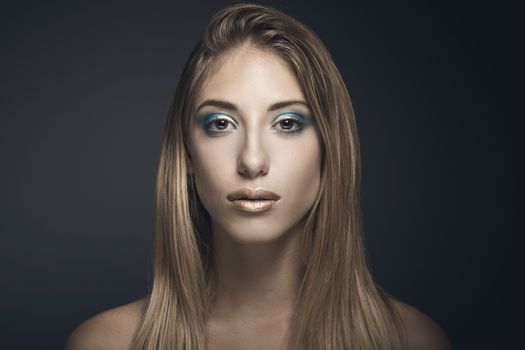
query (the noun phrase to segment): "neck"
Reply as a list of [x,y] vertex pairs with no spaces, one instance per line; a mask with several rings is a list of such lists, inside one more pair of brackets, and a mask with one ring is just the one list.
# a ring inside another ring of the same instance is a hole
[[216,291],[211,314],[212,318],[219,319],[239,320],[263,318],[289,318],[293,311],[298,291],[304,271],[304,265],[301,260],[300,239],[303,229],[303,225],[299,225],[274,241],[269,242],[243,243],[232,240],[228,234],[217,227],[212,227],[215,253]]

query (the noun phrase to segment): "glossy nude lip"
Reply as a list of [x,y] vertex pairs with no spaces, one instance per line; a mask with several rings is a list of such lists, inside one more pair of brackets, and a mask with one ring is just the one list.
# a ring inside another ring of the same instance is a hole
[[273,205],[277,202],[277,200],[265,199],[239,199],[231,201],[233,207],[239,210],[249,212],[262,212],[271,209]]
[[262,212],[271,209],[274,204],[280,199],[280,196],[273,192],[262,188],[257,188],[254,190],[247,188],[242,188],[230,194],[226,197],[229,200],[233,207],[239,210],[247,212]]

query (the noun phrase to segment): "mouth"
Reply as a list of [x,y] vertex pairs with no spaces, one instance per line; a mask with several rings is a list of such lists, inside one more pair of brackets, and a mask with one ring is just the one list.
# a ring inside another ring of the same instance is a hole
[[262,188],[258,188],[254,190],[246,188],[242,188],[228,195],[227,198],[231,203],[233,207],[239,210],[246,212],[261,212],[266,211],[272,208],[275,204],[281,197],[277,194],[271,191]]

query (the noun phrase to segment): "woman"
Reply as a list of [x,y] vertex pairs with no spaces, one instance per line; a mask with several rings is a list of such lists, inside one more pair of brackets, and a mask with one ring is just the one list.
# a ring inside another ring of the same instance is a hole
[[366,267],[359,210],[359,147],[354,115],[345,85],[325,46],[309,28],[275,9],[258,5],[238,4],[225,8],[213,17],[200,41],[190,56],[179,80],[164,136],[157,180],[157,212],[153,288],[146,298],[102,313],[83,323],[69,338],[67,349],[407,349],[449,349],[447,338],[432,320],[414,308],[394,300],[375,283]]

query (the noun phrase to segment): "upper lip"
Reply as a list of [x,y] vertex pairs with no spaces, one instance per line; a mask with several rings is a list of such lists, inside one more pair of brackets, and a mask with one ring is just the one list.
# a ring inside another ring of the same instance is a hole
[[248,188],[242,188],[235,191],[227,196],[228,201],[232,201],[242,199],[248,199],[253,200],[257,199],[276,200],[280,199],[280,196],[273,192],[262,188],[257,188],[253,190]]

